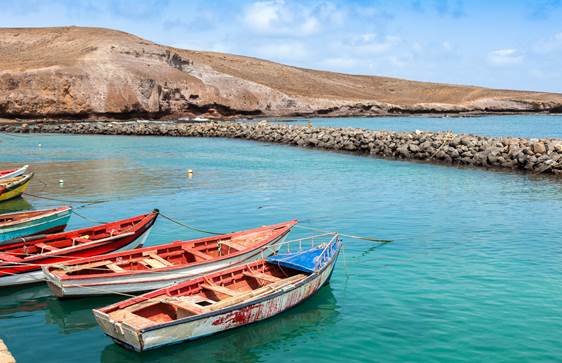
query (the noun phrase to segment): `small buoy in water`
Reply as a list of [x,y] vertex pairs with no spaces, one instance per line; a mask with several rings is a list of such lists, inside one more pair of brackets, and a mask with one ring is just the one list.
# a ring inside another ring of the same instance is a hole
[[59,184],[63,184],[64,182],[64,180],[63,179],[59,179]]
[[40,144],[39,142],[38,147],[41,148],[42,146],[41,142]]
[[187,174],[188,178],[191,179],[193,175],[193,173],[192,169],[188,169]]

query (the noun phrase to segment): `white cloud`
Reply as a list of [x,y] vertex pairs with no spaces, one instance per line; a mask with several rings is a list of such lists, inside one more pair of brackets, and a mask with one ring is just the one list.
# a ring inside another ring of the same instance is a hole
[[500,66],[505,65],[513,65],[520,64],[523,60],[523,54],[515,49],[500,49],[489,52],[487,59],[489,64],[494,65]]
[[255,2],[246,7],[243,16],[243,21],[246,27],[260,34],[271,35],[306,36],[317,33],[321,29],[320,22],[310,9],[297,4],[290,4],[282,0],[271,0],[269,1],[261,1]]

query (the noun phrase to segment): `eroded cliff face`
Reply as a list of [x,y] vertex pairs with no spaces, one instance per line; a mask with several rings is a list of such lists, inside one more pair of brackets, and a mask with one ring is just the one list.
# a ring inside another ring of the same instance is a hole
[[358,76],[296,68],[252,58],[216,53],[191,51],[162,46],[123,32],[94,28],[65,27],[60,28],[0,29],[0,115],[7,117],[78,117],[107,116],[126,118],[140,116],[157,117],[174,117],[200,115],[216,117],[248,115],[263,116],[326,115],[332,116],[419,113],[510,112],[562,112],[562,95],[556,94],[508,91],[418,82],[382,77]]

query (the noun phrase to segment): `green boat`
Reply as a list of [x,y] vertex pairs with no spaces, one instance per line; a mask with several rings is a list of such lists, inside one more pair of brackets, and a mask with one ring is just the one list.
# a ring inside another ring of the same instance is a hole
[[12,243],[14,239],[33,235],[55,233],[64,231],[72,212],[72,208],[68,206],[58,208],[10,213],[0,215],[0,245]]

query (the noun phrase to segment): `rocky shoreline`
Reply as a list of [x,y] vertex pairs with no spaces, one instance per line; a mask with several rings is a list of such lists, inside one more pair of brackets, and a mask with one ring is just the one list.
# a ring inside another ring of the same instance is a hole
[[305,125],[291,125],[265,122],[214,122],[192,123],[153,121],[111,122],[74,122],[62,123],[8,123],[0,124],[0,132],[17,133],[54,133],[77,134],[122,135],[136,135],[234,138],[344,152],[393,159],[412,160],[462,166],[468,166],[530,172],[536,174],[562,175],[562,139],[534,139],[503,137],[491,137],[440,132],[395,132],[350,128],[315,127]]

